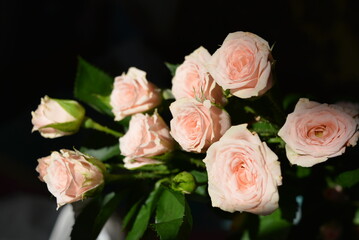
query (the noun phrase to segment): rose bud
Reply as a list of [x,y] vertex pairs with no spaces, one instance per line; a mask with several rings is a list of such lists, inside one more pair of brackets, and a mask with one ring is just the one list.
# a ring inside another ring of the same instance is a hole
[[100,161],[92,157],[83,154],[77,151],[73,151],[64,149],[59,152],[55,151],[49,156],[38,159],[38,165],[36,170],[39,174],[39,179],[47,184],[48,189],[51,194],[57,198],[57,209],[66,204],[81,200],[96,194],[96,192],[101,190],[103,186],[104,180],[103,172],[106,170]]
[[186,194],[190,194],[192,192],[196,189],[196,182],[194,176],[188,172],[185,172],[185,171],[176,175],[172,180],[172,184],[171,186],[173,190],[179,191]]
[[32,132],[37,131],[45,138],[55,138],[76,133],[80,128],[85,116],[85,109],[77,102],[72,100],[68,100],[56,99],[46,96],[41,99],[41,103],[38,107],[35,112],[32,112],[32,121],[33,127]]

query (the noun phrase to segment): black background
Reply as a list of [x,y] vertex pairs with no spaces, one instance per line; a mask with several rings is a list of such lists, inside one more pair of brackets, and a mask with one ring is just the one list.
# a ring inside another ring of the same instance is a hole
[[0,179],[3,184],[0,195],[3,199],[16,193],[37,194],[48,197],[46,186],[38,180],[35,170],[37,158],[49,155],[50,151],[75,146],[83,140],[80,135],[50,140],[41,138],[38,133],[31,133],[31,111],[34,111],[44,95],[57,98],[73,98],[72,94],[78,55],[114,76],[119,75],[131,66],[135,66],[146,71],[149,79],[160,87],[170,87],[170,75],[163,62],[181,63],[183,58],[199,46],[203,46],[213,53],[222,42],[229,32],[248,31],[255,33],[268,41],[270,45],[274,45],[273,56],[277,61],[276,72],[282,91],[316,96],[317,100],[330,103],[344,99],[358,101],[359,79],[359,2],[354,0],[252,1],[211,1],[165,0],[152,1],[144,0],[104,0],[48,1],[2,0],[0,7],[0,64],[1,96]]

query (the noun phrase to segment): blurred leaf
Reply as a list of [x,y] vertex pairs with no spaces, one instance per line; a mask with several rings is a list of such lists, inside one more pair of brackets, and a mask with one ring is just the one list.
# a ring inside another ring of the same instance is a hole
[[118,144],[114,144],[116,145],[101,148],[97,149],[90,149],[85,147],[81,147],[80,150],[82,152],[89,155],[94,157],[102,161],[105,161],[113,157],[118,156],[120,155],[120,151],[119,146]]
[[170,100],[175,99],[175,98],[172,93],[171,89],[163,89],[162,94],[163,99],[166,100]]
[[354,169],[356,170],[347,171],[340,174],[336,177],[335,182],[343,187],[345,187],[349,188],[359,183],[359,169]]
[[113,78],[108,75],[102,71],[90,64],[80,57],[78,61],[77,73],[75,81],[74,92],[74,96],[80,100],[85,102],[99,112],[104,113],[112,117],[113,115],[111,108],[109,104],[109,100],[108,96],[111,94],[113,86]]
[[295,104],[296,104],[302,95],[294,93],[290,94],[288,94],[284,97],[283,102],[283,104],[282,105],[284,110],[294,109]]
[[359,225],[359,208],[357,208],[355,212],[354,219],[353,217],[353,222],[355,225]]
[[179,64],[173,64],[166,62],[165,63],[166,67],[169,69],[172,76],[173,77],[175,75],[177,67],[181,65]]
[[308,177],[311,173],[312,169],[307,167],[305,167],[297,166],[296,169],[297,167],[296,176],[299,178],[303,178]]
[[240,240],[251,240],[249,233],[249,232],[247,229],[242,236]]
[[126,240],[136,240],[141,239],[146,230],[147,230],[150,219],[157,203],[160,195],[163,190],[164,189],[160,187],[156,187],[150,194],[147,199],[144,203],[139,210],[137,215],[131,228],[126,237]]
[[276,211],[269,215],[265,216],[260,216],[260,219],[258,235],[258,239],[273,240],[283,240],[287,239],[292,224],[281,218],[281,213],[280,209],[277,209]]
[[[187,239],[190,230],[192,225],[192,219],[189,208],[186,204],[185,196],[181,193],[164,187],[159,199],[158,204],[156,211],[155,223],[154,226],[158,234],[162,240],[179,239]],[[187,226],[184,226],[188,229],[180,231],[184,222],[186,222]]]

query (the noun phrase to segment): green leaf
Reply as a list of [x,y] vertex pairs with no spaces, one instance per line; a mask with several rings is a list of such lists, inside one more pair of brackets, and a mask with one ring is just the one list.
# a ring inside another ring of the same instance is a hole
[[177,67],[181,65],[182,64],[173,64],[166,62],[165,63],[166,67],[169,69],[172,76],[173,77],[175,75]]
[[143,200],[144,199],[141,199],[135,203],[126,214],[124,218],[123,217],[122,225],[123,229],[126,229],[130,224],[133,220],[139,209],[141,204],[142,204]]
[[336,177],[335,182],[343,187],[349,188],[359,183],[359,168],[354,170],[344,172],[340,174]]
[[281,213],[280,209],[277,209],[276,211],[269,215],[265,216],[260,216],[260,219],[258,235],[258,239],[273,240],[283,240],[287,239],[292,224],[285,220],[281,218]]
[[193,224],[193,220],[191,212],[191,209],[189,205],[185,199],[185,212],[182,225],[180,230],[179,237],[181,239],[188,239],[192,229]]
[[111,94],[113,86],[113,78],[108,75],[102,71],[90,64],[83,59],[79,58],[76,77],[75,82],[74,92],[74,96],[80,100],[88,104],[96,110],[102,113],[104,113],[112,117],[113,115],[111,108],[109,104],[109,100],[108,96]]
[[97,236],[93,236],[92,231],[86,230],[88,231],[84,231],[84,229],[92,229],[96,217],[100,210],[102,198],[101,195],[90,200],[78,202],[73,203],[73,208],[77,217],[75,218],[75,222],[72,228],[71,235],[70,235],[72,240],[83,240],[81,239],[95,240]]
[[[186,201],[184,195],[181,193],[167,188],[163,188],[163,191],[158,201],[158,205],[156,211],[155,223],[154,226],[157,232],[161,239],[161,240],[165,240],[180,239],[180,235],[181,227],[184,222],[184,218],[186,213]],[[191,225],[192,220],[187,218],[187,223]]]
[[101,208],[95,219],[94,224],[92,228],[92,234],[97,237],[105,224],[110,217],[117,208],[119,204],[121,199],[121,195],[118,193],[112,192],[108,194],[107,194],[103,199]]
[[160,187],[156,187],[150,194],[147,199],[141,207],[137,215],[131,228],[126,237],[126,240],[136,240],[141,239],[143,235],[147,229],[150,219],[157,203],[159,197],[163,189]]
[[207,172],[205,171],[203,172],[195,170],[190,171],[190,172],[195,178],[197,184],[197,188],[195,189],[194,193],[200,196],[208,197],[207,187],[208,179]]
[[201,171],[193,170],[189,172],[194,176],[197,183],[206,183],[208,182],[208,178],[207,173],[206,171],[201,172],[203,171]]
[[112,157],[119,156],[120,154],[119,144],[114,144],[116,145],[101,148],[97,149],[90,149],[85,147],[81,147],[80,150],[80,152],[82,152],[88,155],[90,155],[102,161],[105,161],[112,158]]
[[84,202],[77,202],[73,204],[73,206],[77,216],[71,232],[71,240],[80,240],[84,239],[93,240],[97,239],[98,234],[100,233],[104,225],[108,219],[116,209],[121,199],[120,194],[112,192],[104,196],[101,195],[99,196]]

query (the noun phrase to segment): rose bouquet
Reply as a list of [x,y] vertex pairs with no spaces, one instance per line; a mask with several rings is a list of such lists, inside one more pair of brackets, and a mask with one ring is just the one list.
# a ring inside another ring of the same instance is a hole
[[[156,236],[160,239],[189,239],[194,222],[191,215],[192,201],[212,206],[215,212],[232,223],[227,236],[239,239],[295,239],[295,235],[312,220],[321,203],[333,212],[315,221],[313,232],[321,239],[334,232],[342,236],[351,237],[359,223],[358,194],[359,170],[354,148],[359,136],[359,104],[345,100],[332,103],[321,103],[307,97],[281,92],[274,73],[275,61],[268,42],[253,33],[243,32],[229,33],[219,48],[212,55],[203,47],[197,48],[179,64],[166,64],[172,75],[172,89],[160,89],[147,79],[146,72],[132,67],[114,79],[80,57],[75,83],[74,96],[79,101],[51,98],[46,95],[32,115],[33,131],[38,131],[44,138],[55,138],[73,134],[83,129],[97,130],[100,134],[92,135],[96,147],[81,146],[52,152],[49,156],[40,158],[36,169],[40,179],[46,183],[49,191],[56,199],[58,208],[66,204],[77,202],[84,205],[78,214],[71,235],[73,239],[95,239],[110,216],[115,212],[121,215],[121,226],[127,239],[142,239]],[[81,101],[110,119],[109,125],[99,123],[89,116]],[[343,205],[341,218],[333,213]]]

